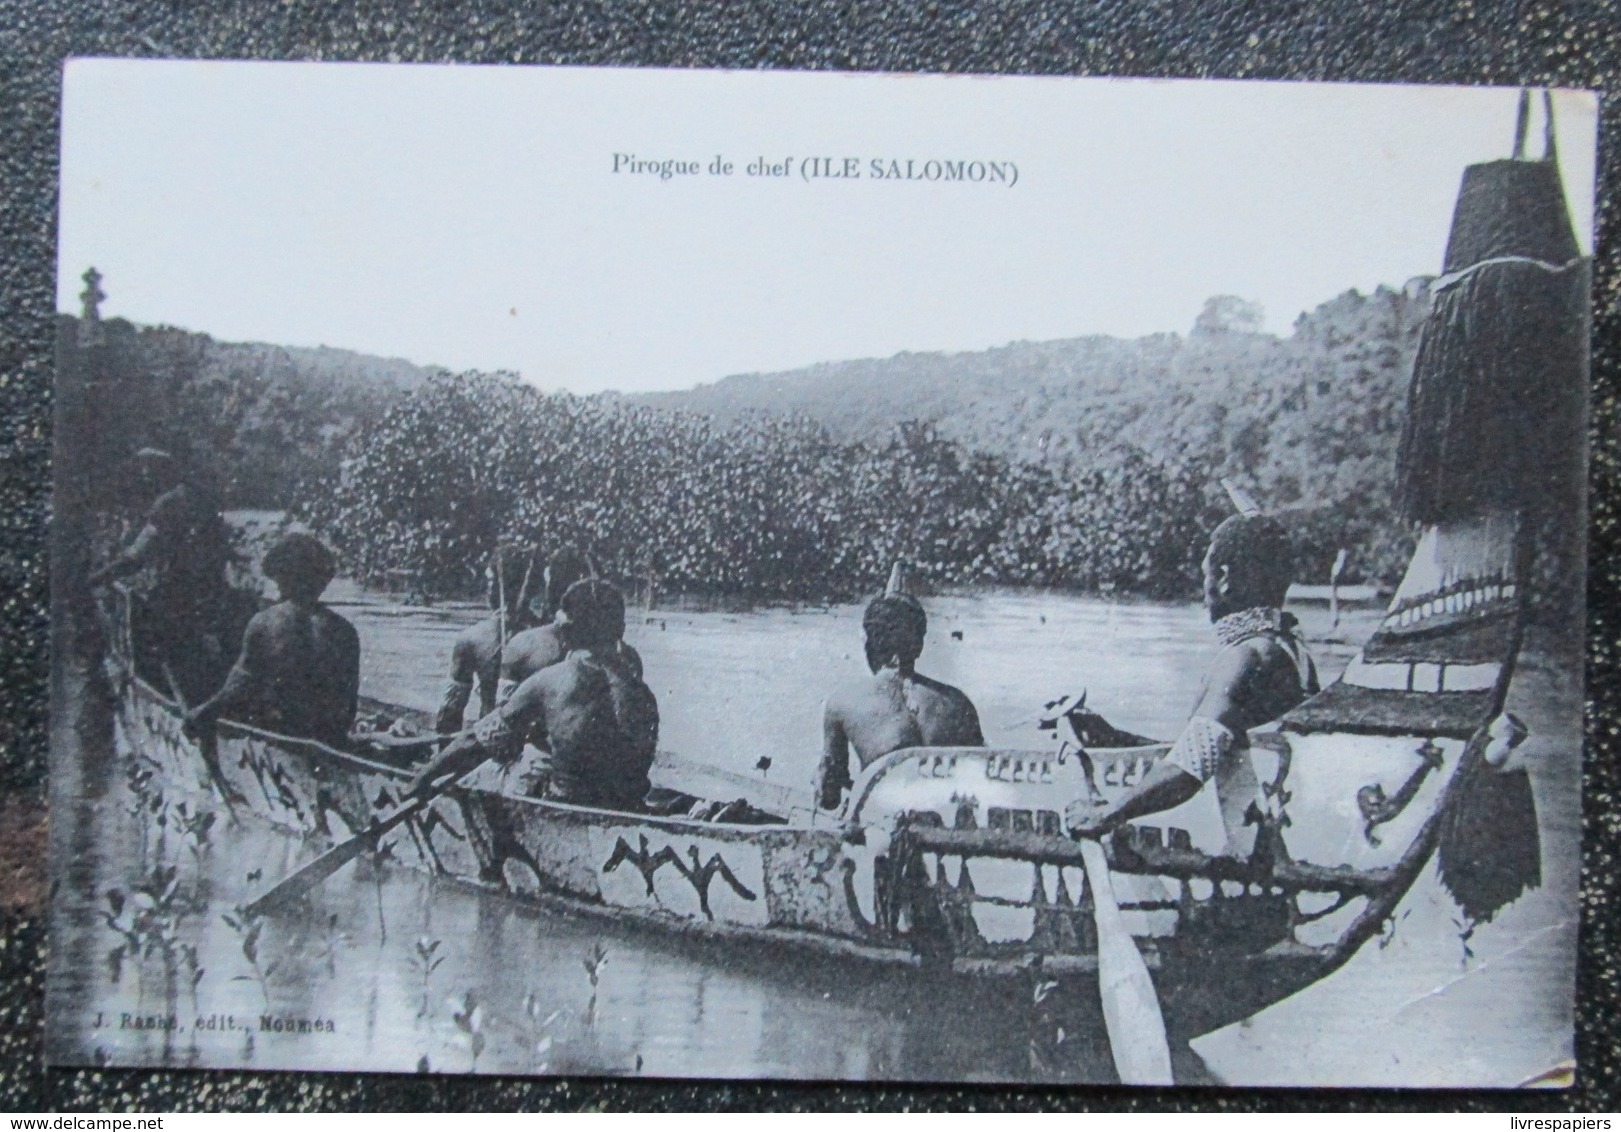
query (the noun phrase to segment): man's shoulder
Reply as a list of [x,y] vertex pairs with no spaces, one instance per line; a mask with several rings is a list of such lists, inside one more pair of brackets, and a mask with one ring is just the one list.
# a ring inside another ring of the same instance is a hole
[[1237,689],[1272,679],[1285,672],[1293,675],[1299,671],[1296,656],[1276,635],[1261,634],[1232,643],[1221,649],[1212,663],[1208,683],[1213,688]]
[[456,642],[457,647],[480,647],[492,644],[498,636],[499,626],[496,618],[493,616],[482,619],[466,627],[457,635]]
[[527,629],[511,637],[502,649],[501,662],[504,668],[512,668],[518,673],[537,673],[555,665],[565,657],[565,651],[555,626],[548,624]]
[[651,694],[651,689],[624,657],[616,652],[605,650],[574,650],[559,662],[541,670],[538,675],[549,675],[557,686],[583,690],[605,689],[617,696]]
[[528,627],[510,637],[507,643],[507,648],[521,654],[554,647],[560,638],[556,626],[550,623]]
[[924,693],[956,708],[973,708],[972,701],[966,693],[957,687],[936,679],[917,674],[914,678],[914,686]]
[[[280,630],[294,625],[303,615],[297,605],[291,601],[280,601],[255,614],[248,623],[248,631]],[[325,604],[316,604],[311,614],[326,630],[358,640],[358,632],[352,622]]]
[[290,601],[279,601],[261,610],[252,616],[247,625],[247,632],[262,631],[278,628],[291,622],[294,606]]
[[358,631],[350,620],[334,610],[329,606],[323,604],[318,606],[318,615],[326,626],[345,639],[352,639],[358,641]]
[[872,675],[863,678],[853,677],[840,681],[829,693],[825,700],[826,710],[831,714],[846,715],[874,698],[877,692]]
[[1268,666],[1281,663],[1293,664],[1293,653],[1285,644],[1281,634],[1271,633],[1261,633],[1238,641],[1226,647],[1218,657],[1218,662],[1225,656],[1231,656],[1233,662],[1247,665]]
[[523,681],[524,685],[539,688],[561,689],[573,687],[584,675],[584,667],[580,657],[576,654],[570,654],[557,662],[538,669]]
[[628,655],[621,653],[605,659],[602,665],[610,680],[616,684],[634,689],[649,689],[643,673],[640,657],[632,653]]

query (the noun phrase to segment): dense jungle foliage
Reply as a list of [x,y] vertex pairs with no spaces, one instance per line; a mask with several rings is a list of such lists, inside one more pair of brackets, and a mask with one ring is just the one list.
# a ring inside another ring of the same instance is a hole
[[336,482],[306,498],[300,515],[331,536],[358,574],[380,580],[400,571],[431,592],[466,592],[476,586],[485,551],[499,538],[522,538],[550,548],[566,541],[588,549],[602,571],[619,578],[653,579],[661,591],[692,591],[772,599],[816,599],[859,594],[902,558],[934,582],[1032,583],[1167,596],[1186,593],[1211,514],[1203,468],[1156,466],[1131,449],[1079,476],[1061,479],[1046,467],[966,450],[926,425],[905,422],[882,444],[834,442],[811,420],[762,417],[722,426],[709,419],[602,399],[549,394],[500,375],[435,377],[362,436]]

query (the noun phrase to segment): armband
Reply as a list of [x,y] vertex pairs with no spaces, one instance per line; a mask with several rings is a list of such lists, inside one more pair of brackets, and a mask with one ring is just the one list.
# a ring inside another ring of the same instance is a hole
[[1201,716],[1193,716],[1165,758],[1165,763],[1182,770],[1204,782],[1211,779],[1229,752],[1235,745],[1237,737],[1233,731],[1216,720]]
[[465,709],[470,699],[472,690],[472,681],[462,682],[453,679],[447,681],[435,723],[436,730],[442,734],[453,734],[462,728]]
[[524,744],[522,735],[506,718],[503,712],[497,710],[480,719],[473,729],[473,737],[483,751],[500,765],[511,765],[522,753]]

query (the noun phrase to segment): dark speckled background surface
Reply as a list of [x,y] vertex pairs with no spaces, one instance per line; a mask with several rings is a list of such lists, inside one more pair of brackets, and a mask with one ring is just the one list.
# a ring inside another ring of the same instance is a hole
[[1614,240],[1621,172],[1621,100],[1604,102],[1600,158],[1601,198],[1595,288],[1593,485],[1583,903],[1576,1088],[1566,1093],[1508,1094],[884,1087],[319,1075],[47,1070],[40,1064],[44,949],[43,823],[48,675],[46,555],[59,67],[71,55],[936,71],[1559,85],[1621,91],[1621,4],[1465,0],[1382,4],[1343,0],[1218,3],[864,3],[560,3],[471,0],[433,5],[375,0],[223,0],[211,6],[180,0],[0,0],[0,528],[0,1110],[336,1109],[1043,1109],[1616,1109],[1621,1106],[1621,921],[1616,874],[1621,853],[1621,689],[1617,682],[1621,615],[1617,420],[1621,375],[1621,258]]

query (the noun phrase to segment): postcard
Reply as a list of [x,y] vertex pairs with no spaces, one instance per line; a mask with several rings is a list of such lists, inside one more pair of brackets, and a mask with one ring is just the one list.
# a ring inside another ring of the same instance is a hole
[[1586,438],[1596,99],[1584,91],[1062,78],[79,59],[65,67],[59,253],[48,1059],[66,1065],[662,1077],[1308,1086],[1557,1087],[1572,1080],[1582,735]]

